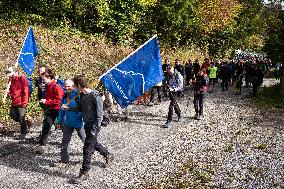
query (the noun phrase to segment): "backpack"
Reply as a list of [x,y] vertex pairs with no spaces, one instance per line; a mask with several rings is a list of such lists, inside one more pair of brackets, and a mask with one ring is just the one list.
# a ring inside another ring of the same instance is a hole
[[[104,103],[103,110],[103,118],[101,123],[101,127],[102,126],[106,127],[110,122],[110,116],[108,111]],[[92,90],[94,91],[92,91],[93,93],[95,98],[98,96],[102,96],[100,92]]]
[[57,79],[56,84],[60,85],[61,89],[62,87],[64,94],[66,91],[66,89],[64,87],[65,80],[63,79]]
[[[29,99],[31,97],[33,90],[33,79],[31,78],[26,77],[28,81],[29,87]],[[21,76],[20,79],[20,81],[22,84],[23,85],[22,77],[24,76]]]

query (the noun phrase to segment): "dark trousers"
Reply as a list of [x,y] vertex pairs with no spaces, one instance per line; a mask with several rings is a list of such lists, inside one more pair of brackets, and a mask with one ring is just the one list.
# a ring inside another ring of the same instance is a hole
[[56,118],[57,118],[58,114],[58,110],[54,109],[49,109],[45,111],[45,117],[43,121],[43,123],[42,132],[41,132],[39,144],[42,145],[46,145],[48,141],[48,137],[51,130],[51,128],[54,123]]
[[83,163],[81,172],[82,171],[89,171],[91,166],[91,162],[92,156],[95,150],[99,152],[102,156],[107,157],[109,154],[108,150],[96,140],[100,131],[100,128],[97,128],[94,126],[85,125],[85,130],[86,136],[83,149]]
[[194,106],[196,114],[203,115],[203,108],[204,98],[205,94],[194,94]]
[[20,123],[21,130],[21,134],[26,134],[28,133],[27,124],[25,118],[25,110],[26,112],[25,108],[19,107],[11,107],[10,112],[10,117],[15,121]]
[[162,98],[161,95],[161,86],[156,86],[152,87],[151,91],[150,102],[154,102],[155,93],[155,89],[156,89],[158,96],[158,100],[160,103]]
[[229,78],[222,78],[221,87],[222,87],[222,91],[227,90],[228,90]]
[[175,92],[170,92],[169,94],[170,100],[170,102],[168,114],[167,121],[172,121],[173,113],[174,110],[178,117],[182,116],[181,115],[181,111],[178,104],[177,103],[176,99],[177,97],[177,93]]
[[69,161],[68,147],[71,140],[72,134],[74,130],[76,130],[78,135],[83,142],[84,142],[86,137],[84,127],[78,128],[69,127],[65,125],[64,124],[63,131],[63,135],[61,149],[60,156],[61,154],[61,160],[65,161]]

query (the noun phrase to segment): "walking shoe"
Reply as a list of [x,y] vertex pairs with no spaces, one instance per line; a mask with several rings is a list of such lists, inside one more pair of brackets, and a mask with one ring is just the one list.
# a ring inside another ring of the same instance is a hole
[[164,128],[170,128],[171,126],[171,121],[167,121],[164,126]]
[[198,115],[198,113],[195,113],[194,118],[197,119]]
[[153,106],[155,104],[152,102],[150,102],[146,105],[149,106]]
[[49,165],[52,167],[60,167],[65,165],[69,163],[69,161],[61,160],[57,161],[59,162],[55,162]]
[[105,168],[108,167],[110,167],[111,163],[113,162],[114,158],[113,154],[110,154],[106,156],[105,159],[106,160],[105,163]]
[[26,139],[27,135],[28,134],[21,134],[16,137],[14,138],[17,140],[22,140]]
[[82,181],[87,179],[88,177],[88,171],[86,171],[80,170],[78,177],[74,178],[71,182],[73,184],[78,184],[82,182]]
[[182,116],[180,116],[182,115],[178,116],[178,122],[183,122],[184,120]]
[[44,152],[44,146],[40,145],[39,145],[35,147],[35,153],[38,154],[43,154]]
[[121,119],[126,122],[130,121],[130,118],[129,117],[125,117]]

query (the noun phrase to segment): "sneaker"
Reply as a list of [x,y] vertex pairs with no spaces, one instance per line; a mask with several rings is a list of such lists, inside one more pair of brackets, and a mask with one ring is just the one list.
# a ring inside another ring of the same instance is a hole
[[61,160],[57,161],[59,162],[55,162],[50,165],[52,167],[60,167],[65,165],[69,163],[69,161]]
[[78,184],[87,179],[88,177],[88,171],[86,171],[80,170],[80,172],[78,176],[79,177],[74,178],[71,183],[74,184]]
[[170,128],[171,126],[171,121],[167,121],[164,126],[164,128]]
[[124,117],[122,120],[126,122],[130,121],[130,118],[128,117]]
[[40,145],[38,145],[35,149],[35,153],[38,154],[43,154],[44,152],[44,146]]
[[184,120],[182,116],[178,116],[178,122],[183,122]]
[[25,140],[27,138],[27,134],[21,134],[16,137],[14,138],[17,140]]
[[146,105],[151,106],[155,105],[154,104],[153,102],[150,102]]
[[198,119],[199,116],[197,112],[194,117],[194,119]]
[[110,167],[111,163],[113,162],[114,158],[113,154],[109,154],[109,155],[105,157],[105,161],[106,159],[105,163],[105,167]]

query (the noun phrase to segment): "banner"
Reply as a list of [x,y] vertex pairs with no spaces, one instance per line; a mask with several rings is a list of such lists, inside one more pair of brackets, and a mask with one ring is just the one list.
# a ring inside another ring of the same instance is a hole
[[103,84],[112,95],[116,101],[122,108],[126,107],[137,99],[137,97],[141,96],[155,85],[164,79],[164,75],[162,69],[162,62],[160,54],[160,51],[156,35],[149,40],[128,56],[123,60],[100,77],[100,79]]
[[35,66],[34,59],[38,54],[38,50],[36,44],[36,43],[33,32],[32,27],[30,26],[24,41],[20,54],[18,58],[18,62],[26,73],[29,75],[31,75],[33,71]]

